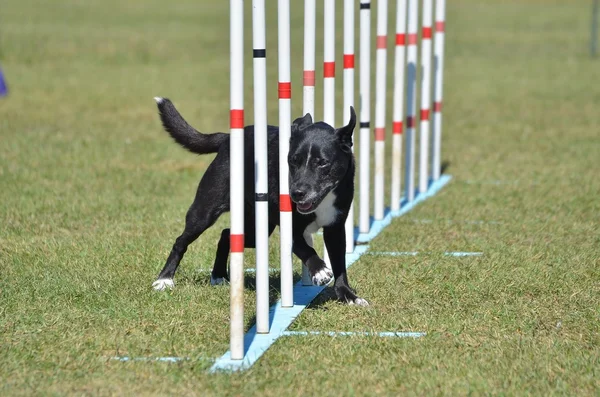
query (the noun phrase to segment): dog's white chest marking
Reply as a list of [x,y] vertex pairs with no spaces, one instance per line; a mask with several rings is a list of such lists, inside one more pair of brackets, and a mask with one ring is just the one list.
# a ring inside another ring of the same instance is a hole
[[330,225],[335,222],[340,212],[334,205],[336,199],[336,195],[332,192],[330,192],[315,210],[316,219],[315,221],[318,227],[318,228]]
[[303,236],[308,245],[312,247],[313,245],[312,235],[322,227],[332,224],[337,218],[340,212],[334,205],[337,196],[331,191],[320,204],[315,211],[316,219],[306,227],[303,233]]

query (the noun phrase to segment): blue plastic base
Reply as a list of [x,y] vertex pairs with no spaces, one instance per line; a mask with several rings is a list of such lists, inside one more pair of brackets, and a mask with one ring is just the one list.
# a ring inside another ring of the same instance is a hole
[[[283,336],[290,335],[286,330],[315,297],[324,290],[326,286],[303,286],[301,281],[294,286],[294,306],[290,308],[281,308],[281,300],[271,307],[269,315],[270,321],[270,332],[266,334],[257,334],[255,325],[245,334],[244,339],[245,354],[243,360],[232,360],[229,351],[215,361],[209,372],[226,371],[240,371],[250,368],[276,340]],[[387,211],[383,221],[373,221],[370,233],[358,235],[357,241],[364,243],[369,242],[383,230],[386,226],[390,224],[393,218],[403,215],[428,198],[433,196],[452,179],[450,175],[442,175],[439,180],[431,183],[427,192],[417,195],[413,201],[402,204],[401,209],[395,212]],[[368,245],[357,245],[353,253],[346,254],[346,266],[349,267],[359,259],[368,249]],[[414,333],[414,335],[423,336],[423,333]]]

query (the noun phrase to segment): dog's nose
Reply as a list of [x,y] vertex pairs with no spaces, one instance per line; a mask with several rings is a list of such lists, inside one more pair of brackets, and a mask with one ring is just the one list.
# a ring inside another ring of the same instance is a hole
[[303,190],[296,188],[291,191],[291,197],[293,201],[298,202],[302,201],[305,197],[306,196],[306,192]]

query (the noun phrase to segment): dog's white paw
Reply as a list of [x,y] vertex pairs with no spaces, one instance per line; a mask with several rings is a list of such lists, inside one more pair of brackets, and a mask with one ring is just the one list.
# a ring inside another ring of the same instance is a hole
[[212,286],[225,285],[227,284],[227,280],[226,279],[221,277],[215,278],[214,278],[211,273],[210,282],[210,283]]
[[352,301],[348,301],[348,304],[351,305],[355,305],[365,307],[369,306],[369,303],[365,299],[357,297],[357,298]]
[[333,277],[333,273],[331,269],[326,267],[325,267],[312,276],[312,281],[313,285],[321,286],[327,284],[331,281]]
[[153,282],[152,286],[155,290],[160,291],[162,291],[166,289],[173,289],[174,287],[174,281],[171,279],[159,279],[154,282]]
[[156,104],[161,104],[164,100],[164,98],[160,97],[154,97],[154,100],[158,103]]

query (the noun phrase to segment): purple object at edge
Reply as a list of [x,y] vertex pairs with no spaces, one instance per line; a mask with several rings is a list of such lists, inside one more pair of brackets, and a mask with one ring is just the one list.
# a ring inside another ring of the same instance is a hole
[[0,96],[5,96],[8,94],[8,90],[4,77],[1,67],[0,69]]

